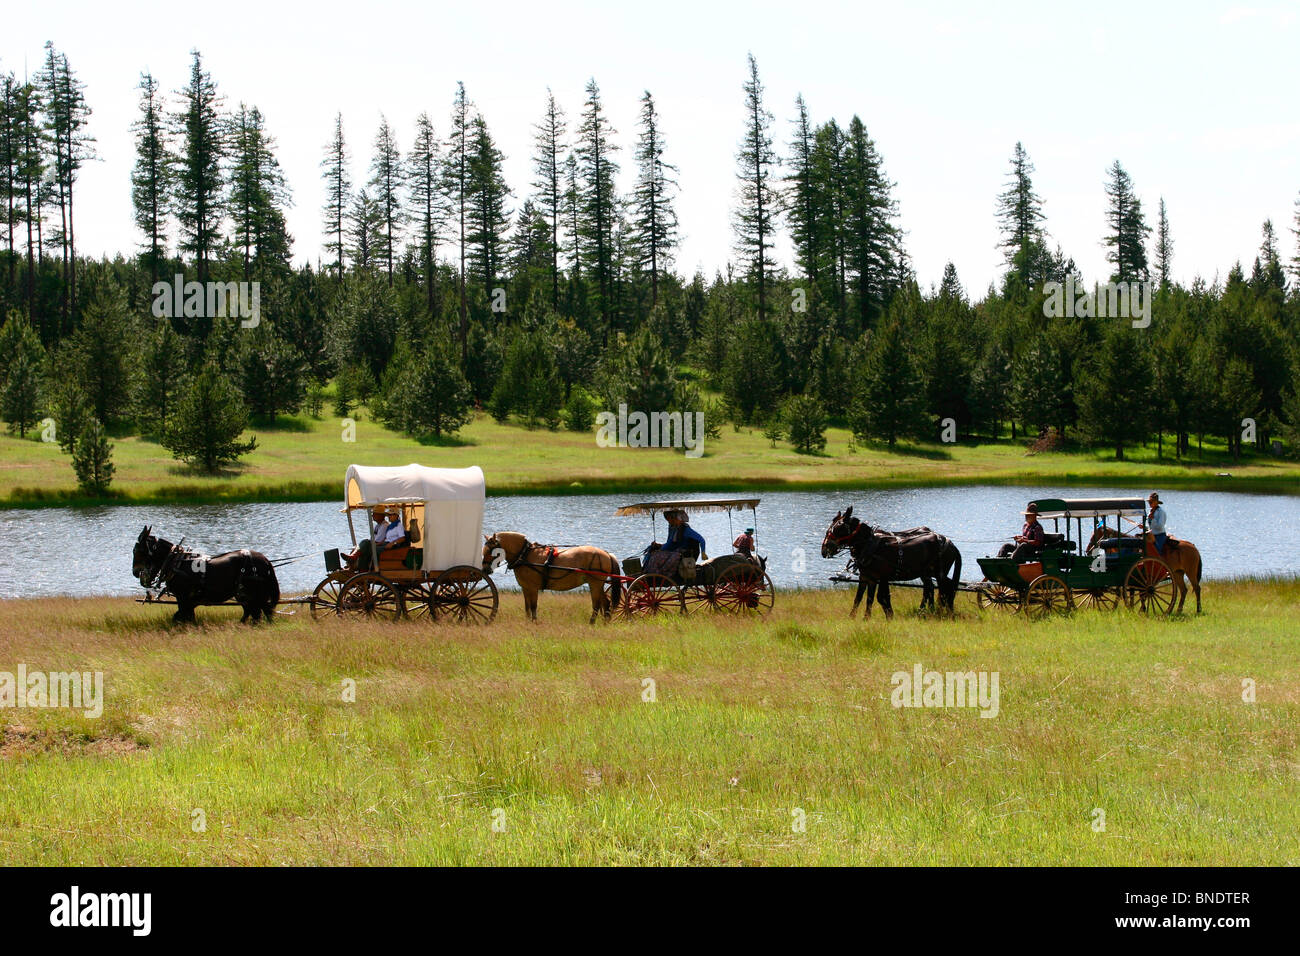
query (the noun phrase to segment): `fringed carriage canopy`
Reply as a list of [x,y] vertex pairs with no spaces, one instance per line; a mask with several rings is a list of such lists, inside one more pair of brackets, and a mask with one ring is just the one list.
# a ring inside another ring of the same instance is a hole
[[646,515],[652,516],[664,511],[673,510],[682,510],[690,514],[725,512],[744,509],[755,510],[761,499],[757,498],[714,498],[710,499],[676,500],[645,502],[624,506],[617,509],[616,516]]

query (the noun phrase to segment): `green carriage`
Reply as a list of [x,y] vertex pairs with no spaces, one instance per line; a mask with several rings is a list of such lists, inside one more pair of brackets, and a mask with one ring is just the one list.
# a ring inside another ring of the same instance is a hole
[[[1034,618],[1069,612],[1079,607],[1113,611],[1122,604],[1146,613],[1171,613],[1174,603],[1174,587],[1170,569],[1147,541],[1145,502],[1140,498],[1072,499],[1046,498],[1029,503],[1037,508],[1039,521],[1053,520],[1053,533],[1045,533],[1043,546],[1031,560],[1019,560],[1011,556],[989,556],[977,560],[986,578],[975,587],[979,607],[1022,613]],[[1115,535],[1097,535],[1108,517],[1116,519]],[[1097,539],[1090,550],[1079,542]],[[1131,534],[1123,529],[1127,521]]]

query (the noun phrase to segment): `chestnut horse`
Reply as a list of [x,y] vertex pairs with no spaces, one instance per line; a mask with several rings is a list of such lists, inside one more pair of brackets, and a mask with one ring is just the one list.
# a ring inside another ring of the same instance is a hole
[[[590,590],[592,613],[589,623],[594,623],[598,614],[608,619],[621,600],[622,584],[618,559],[608,551],[591,545],[558,547],[530,542],[524,535],[514,532],[499,532],[485,537],[483,556],[483,570],[488,574],[503,561],[507,569],[513,571],[524,596],[526,615],[536,621],[539,592],[544,590],[567,591],[587,585]],[[605,590],[607,581],[611,587],[607,595]]]
[[[1192,543],[1184,539],[1175,539],[1170,535],[1166,540],[1165,552],[1162,556],[1156,551],[1153,533],[1144,532],[1145,555],[1163,560],[1170,567],[1175,590],[1178,597],[1177,611],[1181,613],[1187,594],[1187,580],[1191,581],[1196,600],[1196,613],[1201,613],[1201,595],[1202,561],[1198,548]],[[1090,553],[1098,543],[1106,539],[1120,537],[1120,533],[1102,523],[1094,532],[1086,550]]]

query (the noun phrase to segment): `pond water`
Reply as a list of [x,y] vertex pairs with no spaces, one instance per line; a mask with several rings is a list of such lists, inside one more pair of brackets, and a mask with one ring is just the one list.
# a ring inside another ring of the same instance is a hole
[[[0,597],[71,595],[127,595],[141,591],[130,573],[131,549],[142,526],[152,524],[159,535],[211,554],[248,546],[273,558],[307,554],[306,558],[277,569],[284,594],[310,591],[325,573],[321,551],[349,544],[347,523],[337,502],[0,510]],[[832,586],[827,577],[843,568],[843,560],[823,560],[818,550],[827,525],[836,511],[851,503],[856,514],[875,526],[898,529],[925,524],[955,540],[963,555],[963,581],[980,580],[976,558],[991,553],[1021,527],[1020,511],[1031,498],[1143,496],[1151,489],[971,486],[964,487],[814,492],[752,492],[762,497],[757,517],[758,551],[768,557],[768,569],[777,588]],[[1300,526],[1300,496],[1173,490],[1164,495],[1171,533],[1195,542],[1202,552],[1206,578],[1300,573],[1296,543],[1285,529]],[[535,540],[561,544],[594,543],[624,557],[638,552],[652,539],[649,517],[613,517],[617,506],[657,496],[640,492],[632,495],[604,495],[488,498],[484,531],[517,530]],[[729,552],[731,539],[750,523],[749,511],[735,515],[703,514],[691,519],[713,555]],[[658,497],[702,498],[726,494],[702,491],[679,496],[667,491]],[[509,576],[497,574],[498,587],[514,583]],[[657,518],[658,538],[663,539],[666,524]]]

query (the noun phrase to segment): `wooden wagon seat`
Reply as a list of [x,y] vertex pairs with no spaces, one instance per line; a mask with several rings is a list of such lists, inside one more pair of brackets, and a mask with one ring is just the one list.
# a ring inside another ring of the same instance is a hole
[[379,569],[393,569],[409,567],[408,557],[413,548],[420,543],[420,530],[418,520],[412,518],[406,526],[407,538],[407,543],[389,548],[384,549],[379,556]]

